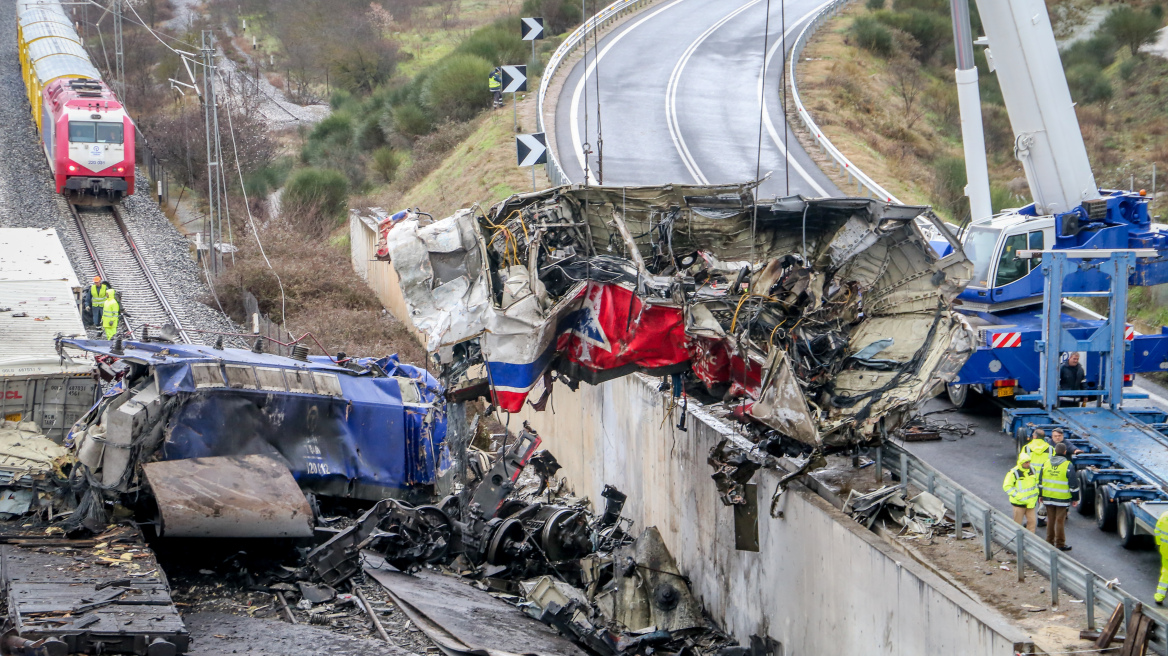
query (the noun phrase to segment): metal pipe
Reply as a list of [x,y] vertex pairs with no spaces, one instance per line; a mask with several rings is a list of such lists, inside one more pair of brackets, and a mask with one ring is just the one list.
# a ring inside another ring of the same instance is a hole
[[1085,591],[1084,600],[1087,617],[1087,626],[1088,630],[1093,630],[1096,628],[1094,610],[1095,612],[1095,577],[1093,573],[1088,571],[1085,577]]
[[392,642],[372,607],[357,585],[350,579],[350,588],[360,601],[365,609],[376,631],[383,640],[392,644]]
[[298,622],[292,613],[282,591],[277,591],[275,595],[284,613],[287,620],[292,624],[298,624]]

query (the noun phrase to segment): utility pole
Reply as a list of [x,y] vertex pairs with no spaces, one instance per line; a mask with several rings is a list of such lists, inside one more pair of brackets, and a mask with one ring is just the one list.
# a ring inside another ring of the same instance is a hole
[[125,82],[123,36],[122,19],[122,0],[110,0],[113,19],[115,59],[115,83],[117,87],[117,95],[120,101],[125,105]]
[[219,200],[218,185],[220,177],[218,171],[217,150],[213,145],[213,128],[217,128],[214,66],[214,50],[211,33],[205,29],[202,33],[201,53],[203,61],[203,100],[205,125],[208,191],[207,196],[208,211],[204,223],[204,231],[208,248],[209,268],[212,273],[218,273],[220,262],[216,252],[219,209]]

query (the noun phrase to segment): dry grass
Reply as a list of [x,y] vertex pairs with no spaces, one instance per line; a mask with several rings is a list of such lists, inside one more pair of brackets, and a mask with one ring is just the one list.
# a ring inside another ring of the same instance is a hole
[[[259,301],[261,311],[275,321],[281,321],[286,310],[287,327],[295,336],[310,331],[332,355],[339,351],[354,355],[378,357],[397,352],[405,363],[424,365],[424,352],[404,325],[383,309],[373,292],[352,270],[347,247],[334,245],[325,240],[307,240],[294,233],[283,221],[273,220],[261,231],[260,236],[273,269],[268,268],[250,232],[240,232],[245,238],[236,241],[240,249],[234,263],[216,280],[216,290],[225,310],[236,320],[244,319],[243,299],[245,290],[251,292]],[[275,274],[283,283],[285,303],[282,309],[280,287]],[[310,341],[311,350],[319,355],[319,349]]]
[[[436,146],[429,147],[433,153],[442,152],[441,160],[435,155],[419,154],[411,168],[425,171],[425,175],[416,175],[407,170],[402,175],[407,184],[395,183],[390,190],[352,201],[353,206],[416,207],[438,218],[448,216],[456,210],[477,203],[487,206],[514,194],[531,190],[531,169],[517,167],[512,112],[509,107],[487,112],[464,126],[464,138],[452,145],[447,137],[440,137],[442,146],[452,146],[444,150]],[[517,104],[520,132],[535,132],[535,93],[530,93]],[[536,186],[542,190],[550,185],[542,166],[536,166]],[[533,80],[528,82],[533,89],[539,81]],[[418,166],[419,158],[425,166]]]

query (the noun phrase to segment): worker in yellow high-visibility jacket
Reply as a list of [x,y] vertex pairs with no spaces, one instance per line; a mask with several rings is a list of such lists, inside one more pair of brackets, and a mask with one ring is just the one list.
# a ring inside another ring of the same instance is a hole
[[1159,605],[1163,603],[1168,592],[1168,512],[1161,514],[1155,526],[1155,540],[1159,549],[1161,560],[1161,567],[1159,580],[1154,597],[1155,603]]
[[110,288],[109,294],[104,303],[102,317],[102,326],[108,340],[113,340],[118,331],[118,327],[120,318],[120,311],[119,294]]
[[1039,494],[1037,473],[1032,469],[1029,455],[1024,452],[1019,456],[1019,464],[1008,472],[1003,483],[1003,489],[1009,496],[1009,500],[1013,508],[1014,521],[1022,525],[1032,532],[1036,532],[1037,522],[1036,507]]

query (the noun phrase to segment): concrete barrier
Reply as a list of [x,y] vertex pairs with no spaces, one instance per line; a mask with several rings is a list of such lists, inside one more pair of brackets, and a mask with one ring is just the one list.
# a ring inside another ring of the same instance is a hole
[[658,527],[682,570],[691,578],[693,589],[715,621],[743,642],[754,635],[771,637],[783,646],[776,654],[888,654],[930,656],[937,654],[1006,655],[1031,652],[1027,636],[995,611],[977,603],[918,564],[907,560],[879,537],[861,527],[818,496],[796,483],[779,502],[783,517],[772,520],[767,511],[779,473],[765,469],[755,475],[758,499],[758,552],[736,550],[735,510],[720,503],[706,459],[711,448],[725,437],[742,440],[731,427],[691,402],[685,433],[676,427],[682,411],[656,389],[656,380],[634,374],[597,386],[581,385],[576,393],[557,383],[548,412],[523,412],[561,464],[576,493],[598,501],[604,484],[612,484],[630,496],[625,513],[634,519],[634,533],[651,524]]

